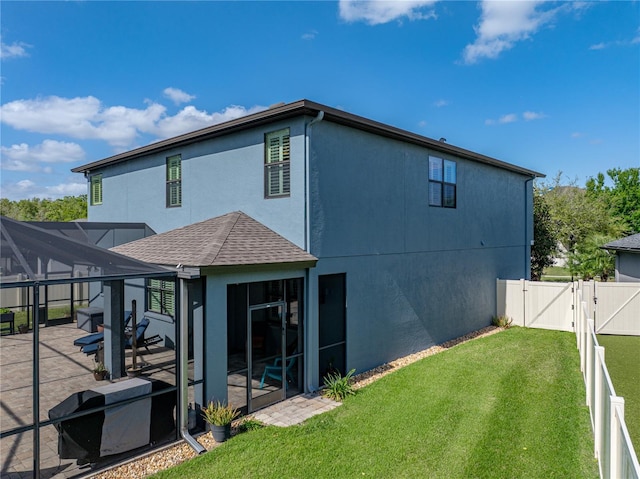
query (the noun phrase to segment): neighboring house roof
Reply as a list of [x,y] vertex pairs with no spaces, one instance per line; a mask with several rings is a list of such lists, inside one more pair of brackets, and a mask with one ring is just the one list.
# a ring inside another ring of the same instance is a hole
[[296,264],[303,263],[309,266],[314,266],[318,259],[247,215],[238,211],[203,221],[111,248],[114,251],[148,263],[174,266],[207,267],[250,265]]
[[640,253],[640,233],[610,242],[601,247],[604,249],[619,251],[623,251],[636,252]]
[[226,135],[250,128],[302,115],[317,116],[320,112],[324,113],[323,120],[332,122],[369,132],[382,136],[430,148],[436,151],[447,153],[463,158],[491,165],[532,177],[544,177],[544,174],[523,168],[440,141],[435,140],[324,105],[303,99],[292,103],[278,105],[260,112],[191,132],[93,162],[74,168],[70,171],[88,173],[93,170],[173,148],[182,147],[186,145]]

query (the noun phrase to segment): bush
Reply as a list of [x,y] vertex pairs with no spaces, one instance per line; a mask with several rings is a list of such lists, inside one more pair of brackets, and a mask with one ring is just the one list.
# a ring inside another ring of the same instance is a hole
[[338,401],[343,401],[348,395],[355,395],[355,390],[351,383],[351,379],[356,370],[352,369],[343,378],[339,372],[334,374],[330,373],[325,376],[324,379],[325,388],[323,394],[326,397]]
[[238,409],[232,407],[231,404],[226,404],[219,401],[210,401],[207,406],[202,408],[202,416],[207,423],[218,426],[224,426],[230,424],[240,413]]
[[503,316],[494,316],[492,319],[492,325],[498,327],[502,328],[507,329],[512,325],[513,320],[507,316],[505,315],[501,315]]

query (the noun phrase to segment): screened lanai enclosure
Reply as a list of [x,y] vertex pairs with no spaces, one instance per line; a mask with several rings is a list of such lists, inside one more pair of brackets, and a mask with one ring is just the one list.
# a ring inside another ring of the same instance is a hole
[[[110,251],[96,244],[129,241],[154,233],[143,228],[136,232],[124,225],[79,228],[68,225],[66,233],[59,228],[44,228],[0,216],[1,245],[0,280],[2,299],[2,335],[0,339],[0,406],[2,417],[0,436],[1,477],[79,477],[148,449],[177,439],[184,420],[182,416],[187,395],[178,393],[191,373],[186,350],[180,367],[179,358],[188,334],[187,325],[181,325],[180,283],[176,271],[138,261]],[[104,381],[95,371],[99,364],[107,371]]]

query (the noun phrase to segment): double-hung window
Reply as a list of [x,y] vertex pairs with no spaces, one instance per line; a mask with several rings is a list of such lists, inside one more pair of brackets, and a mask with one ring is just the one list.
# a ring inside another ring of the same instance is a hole
[[288,128],[266,134],[265,139],[265,197],[278,197],[289,196],[290,192],[290,133]]
[[90,205],[101,205],[103,201],[102,176],[101,174],[97,174],[90,177]]
[[181,201],[182,197],[181,192],[181,155],[174,155],[166,158],[166,207],[176,207],[181,206]]
[[154,279],[149,279],[147,283],[147,310],[161,314],[173,317],[175,316],[175,284],[173,281],[169,281]]
[[456,208],[456,199],[457,195],[456,188],[456,162],[436,157],[430,156],[429,159],[429,205],[439,207]]

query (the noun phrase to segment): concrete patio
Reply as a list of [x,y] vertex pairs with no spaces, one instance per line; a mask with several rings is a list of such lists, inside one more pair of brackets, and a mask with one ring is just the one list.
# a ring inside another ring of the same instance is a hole
[[[102,384],[94,380],[92,372],[95,363],[93,355],[87,356],[72,344],[74,340],[87,334],[84,330],[76,328],[76,322],[40,328],[40,403],[39,416],[41,421],[48,421],[48,410],[75,392],[84,391]],[[0,339],[0,428],[3,433],[15,428],[33,423],[32,369],[33,359],[33,331],[26,334],[3,335]],[[4,438],[0,442],[0,477],[20,479],[33,477],[33,432],[29,431]],[[60,460],[57,451],[58,434],[52,424],[40,429],[40,469],[42,478],[68,478],[86,475],[90,471],[87,466],[79,467],[74,460]],[[142,375],[175,385],[175,351],[154,344],[148,353],[144,348],[138,351],[138,366],[144,365]],[[131,351],[127,349],[125,363],[128,367],[131,363]]]

